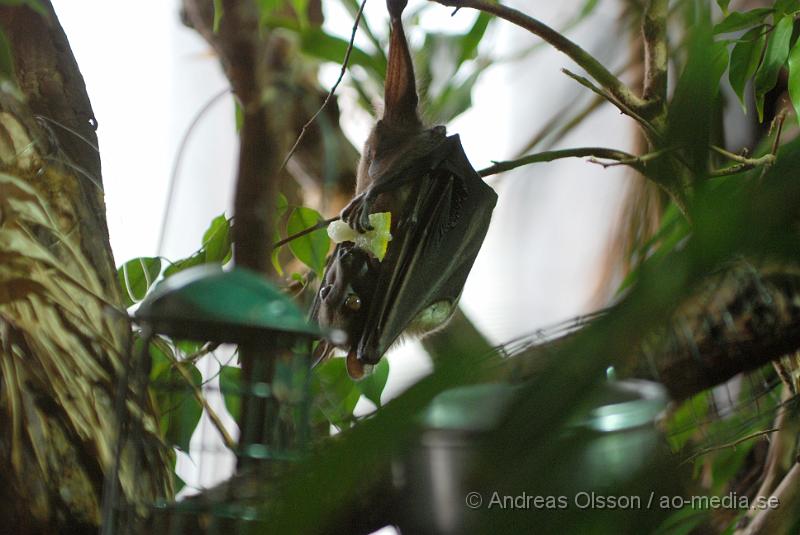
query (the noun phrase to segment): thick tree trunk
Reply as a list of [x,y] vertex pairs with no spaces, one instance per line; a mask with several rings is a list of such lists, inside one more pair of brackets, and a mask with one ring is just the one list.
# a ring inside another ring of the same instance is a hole
[[[82,251],[94,268],[108,295],[116,299],[115,269],[108,236],[98,143],[95,131],[97,125],[81,74],[66,37],[49,2],[41,2],[47,5],[50,15],[46,18],[26,7],[0,7],[0,24],[11,44],[17,81],[31,113],[52,135],[61,152],[62,162],[74,178],[63,212],[74,212]],[[62,191],[50,186],[43,191],[51,203],[57,205]],[[46,160],[56,157],[46,154]]]
[[142,406],[140,397],[129,397],[125,412],[137,445],[125,447],[116,461],[117,421],[115,411],[115,389],[128,361],[131,328],[120,306],[107,230],[94,119],[80,71],[49,1],[41,1],[49,14],[45,17],[25,6],[0,8],[0,27],[10,41],[19,93],[3,88],[0,99],[0,471],[4,477],[0,496],[0,522],[20,533],[96,533],[101,519],[103,488],[106,478],[121,489],[119,505],[149,505],[158,497],[169,497],[171,478],[167,454],[159,438],[157,423],[147,402]]

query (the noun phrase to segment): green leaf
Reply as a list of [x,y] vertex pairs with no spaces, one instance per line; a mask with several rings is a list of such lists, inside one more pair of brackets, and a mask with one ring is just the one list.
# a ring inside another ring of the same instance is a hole
[[791,51],[788,58],[789,72],[788,91],[797,117],[800,118],[800,39],[798,39]]
[[797,0],[777,0],[774,5],[776,16],[791,15],[796,14],[800,9],[800,5]]
[[361,394],[374,403],[377,407],[381,407],[381,395],[385,387],[389,374],[389,361],[384,357],[373,369],[372,373],[356,384],[361,392]]
[[731,0],[717,0],[717,3],[724,15],[728,15],[728,8],[730,1]]
[[456,82],[449,83],[441,94],[433,101],[429,107],[430,116],[434,118],[434,122],[441,123],[445,123],[449,122],[467,110],[473,105],[471,99],[472,91],[483,69],[479,69],[474,72],[464,81],[460,83]]
[[[280,256],[281,248],[277,247],[273,249],[271,255],[271,262],[276,272],[281,276],[285,275],[284,274],[283,268],[280,262]],[[273,243],[277,243],[281,238],[277,228],[273,231]]]
[[[290,251],[302,262],[317,273],[321,273],[324,269],[330,241],[325,228],[322,228],[295,239],[289,242]],[[324,219],[317,211],[305,207],[298,207],[291,213],[287,226],[287,235],[293,235],[313,226]]]
[[275,219],[279,218],[285,213],[288,208],[288,202],[286,196],[282,193],[279,192],[276,198],[276,212]]
[[41,15],[47,18],[48,13],[44,6],[40,0],[0,0],[0,5],[17,6],[27,6]]
[[670,514],[658,527],[652,535],[689,535],[698,527],[709,519],[711,511],[707,509],[700,509],[689,506],[685,506]]
[[241,389],[241,368],[232,366],[221,366],[219,377],[220,388],[226,408],[233,418],[237,421],[240,417],[242,396]]
[[722,21],[714,27],[714,34],[722,34],[749,28],[757,24],[761,24],[766,16],[773,12],[773,8],[759,8],[744,12],[735,11],[731,13]]
[[352,414],[360,396],[361,392],[357,385],[348,375],[344,358],[331,358],[314,369],[311,386],[316,412],[313,419],[317,422],[327,421],[332,424],[341,427],[352,420]]
[[283,5],[283,0],[258,0],[258,6],[260,10],[260,17],[262,22],[280,7]]
[[766,39],[765,33],[762,27],[758,27],[750,30],[737,42],[732,51],[730,56],[729,79],[730,84],[740,101],[745,110],[744,90],[747,82],[755,73],[758,68]]
[[[687,62],[677,83],[673,98],[669,105],[667,138],[669,146],[681,147],[695,176],[705,175],[708,159],[708,149],[712,118],[719,89],[719,82],[727,64],[727,48],[722,42],[713,42],[708,17],[694,22],[689,40]],[[658,166],[650,166],[655,171],[659,171]]]
[[599,0],[584,0],[584,3],[578,15],[577,19],[581,20],[592,13],[598,5]]
[[224,9],[223,5],[222,0],[213,0],[213,8],[214,12],[213,21],[213,33],[218,33],[219,31],[221,21],[224,13]]
[[174,343],[177,349],[184,355],[188,356],[192,354],[196,353],[204,346],[204,342],[189,340],[175,340]]
[[[310,28],[303,31],[300,36],[300,47],[303,52],[315,58],[341,64],[345,56],[348,47],[349,41],[330,35],[318,28]],[[349,61],[349,66],[356,65],[363,67],[377,80],[383,81],[386,69],[386,63],[378,56],[372,56],[354,45],[352,49]]]
[[770,35],[763,61],[755,77],[754,83],[755,87],[756,103],[759,121],[763,121],[763,114],[764,96],[776,85],[779,73],[788,58],[790,41],[793,27],[793,18],[787,16],[778,21]]
[[460,66],[464,61],[475,58],[478,46],[485,33],[489,23],[493,18],[486,13],[481,12],[470,30],[459,39],[461,49],[457,64]]
[[223,214],[213,219],[209,227],[204,234],[203,239],[203,248],[205,252],[205,262],[210,263],[224,263],[225,259],[229,257],[231,251],[230,222]]
[[244,123],[244,114],[243,110],[238,101],[235,101],[235,119],[236,131],[238,134],[241,130]]
[[131,306],[135,303],[143,300],[149,290],[158,277],[161,271],[161,260],[157,257],[142,257],[128,261],[119,268],[117,272],[119,284],[122,291],[123,303],[126,308]]
[[[150,388],[158,410],[160,429],[167,443],[188,453],[191,437],[199,422],[202,412],[202,406],[194,395],[194,387],[200,388],[202,384],[202,377],[198,369],[191,364],[177,362],[170,346],[162,340],[158,339],[149,347],[151,357]],[[187,382],[187,378],[177,370],[179,365],[191,378],[191,385]]]
[[291,0],[291,3],[301,28],[304,29],[308,27],[308,0]]
[[200,252],[196,253],[190,257],[172,263],[164,272],[164,277],[167,278],[186,269],[205,263],[205,252],[201,250]]
[[710,404],[708,391],[704,391],[685,401],[680,405],[676,409],[666,423],[667,429],[667,440],[673,452],[678,452],[682,450],[691,439],[698,434],[698,423],[705,420]]
[[[175,471],[176,467],[176,462],[173,466],[173,487],[176,494],[182,490],[186,485],[185,481],[180,478]],[[173,453],[174,455],[174,450]],[[177,463],[177,458],[176,461]]]

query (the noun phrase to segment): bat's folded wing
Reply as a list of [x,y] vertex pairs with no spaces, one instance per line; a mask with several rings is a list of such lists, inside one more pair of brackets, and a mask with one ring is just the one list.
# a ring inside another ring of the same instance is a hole
[[374,365],[405,329],[414,328],[414,321],[445,321],[454,308],[486,234],[497,196],[470,165],[457,136],[450,136],[432,157],[430,170],[418,179],[412,180],[409,187],[413,188],[401,215],[386,257],[382,263],[374,297],[371,302],[361,339],[356,341],[358,361]]

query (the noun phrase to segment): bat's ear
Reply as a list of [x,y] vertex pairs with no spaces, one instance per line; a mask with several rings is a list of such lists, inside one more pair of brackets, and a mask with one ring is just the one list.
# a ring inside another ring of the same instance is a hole
[[391,32],[389,54],[385,83],[385,105],[383,119],[386,123],[394,127],[417,129],[422,126],[417,113],[418,100],[413,66],[401,20],[401,14],[408,0],[387,0],[387,7],[390,14],[391,24]]
[[321,339],[312,354],[311,363],[312,361],[312,368],[320,364],[329,358],[333,351],[335,347],[332,343],[325,339]]

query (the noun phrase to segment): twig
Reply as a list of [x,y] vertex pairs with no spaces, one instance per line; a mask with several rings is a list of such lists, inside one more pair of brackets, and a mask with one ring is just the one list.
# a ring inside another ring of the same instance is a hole
[[[374,46],[377,53],[381,55],[383,62],[387,61],[386,55],[383,49],[383,45],[375,35],[370,26],[367,19],[363,18],[360,24],[360,28],[364,33],[364,34]],[[357,17],[359,12],[359,2],[356,0],[351,2],[352,1],[343,2],[345,7],[352,17]]]
[[164,213],[162,217],[157,248],[157,254],[161,255],[163,251],[164,242],[166,235],[166,230],[169,222],[170,208],[174,200],[176,185],[181,163],[190,137],[205,114],[224,96],[231,92],[231,88],[226,88],[212,96],[196,113],[183,135],[179,144],[169,181]]
[[765,169],[773,164],[776,158],[775,154],[767,154],[758,158],[749,158],[745,156],[732,153],[718,146],[711,146],[712,150],[732,161],[737,162],[735,165],[711,171],[708,176],[715,177],[719,177],[734,174],[760,166],[764,166]]
[[646,102],[631,91],[629,87],[607,69],[592,55],[560,33],[541,22],[513,8],[483,0],[431,0],[445,6],[459,8],[471,8],[486,12],[506,20],[523,28],[538,36],[568,56],[591,76],[619,102],[626,108],[632,110],[637,110],[645,106]]
[[632,157],[612,162],[606,162],[600,161],[593,157],[588,159],[589,162],[603,166],[605,168],[622,165],[626,165],[634,168],[643,173],[644,168],[644,164],[661,156],[669,152],[676,150],[675,148],[667,148],[655,151],[639,156],[632,156]]
[[340,73],[336,81],[328,93],[324,101],[320,107],[314,114],[303,126],[295,142],[281,164],[279,172],[283,170],[291,157],[293,156],[305,136],[308,129],[325,108],[332,99],[335,92],[345,75],[354,44],[355,38],[365,5],[367,0],[362,0],[354,22],[351,35],[345,55],[341,67]]
[[544,162],[550,162],[559,159],[574,157],[591,157],[603,159],[614,160],[619,163],[625,162],[629,165],[635,166],[635,162],[639,162],[641,158],[620,150],[597,147],[584,147],[578,148],[549,151],[528,155],[519,159],[507,161],[494,162],[494,165],[481,170],[478,172],[480,176],[484,177],[508,171],[525,165]]
[[217,349],[221,345],[218,343],[208,343],[199,349],[185,356],[182,360],[182,362],[186,362],[194,364],[201,358],[211,353]]
[[293,240],[299,238],[315,231],[326,227],[332,222],[340,219],[340,216],[336,216],[331,218],[323,220],[314,225],[287,237],[273,244],[273,249],[279,248]]
[[775,432],[779,431],[779,428],[772,428],[764,430],[758,431],[740,438],[734,441],[717,446],[715,446],[703,449],[693,454],[680,464],[686,464],[692,462],[697,458],[712,452],[729,448],[734,448],[740,444],[750,440],[756,438]]
[[[774,128],[776,131],[771,147],[770,155],[771,155],[774,161],[780,146],[780,140],[782,133],[784,123],[787,113],[786,107],[783,107],[779,113],[775,117],[770,127],[770,134]],[[759,176],[759,180],[763,179],[768,167],[773,163],[771,162],[764,166]]]
[[758,511],[749,525],[735,532],[735,535],[751,535],[762,534],[791,533],[797,521],[799,496],[798,492],[800,480],[800,465],[796,462],[772,494],[770,499],[774,499],[778,506],[774,508],[767,507]]
[[[523,156],[535,148],[547,138],[547,144],[542,148],[547,149],[552,147],[586,118],[595,111],[604,103],[608,101],[607,95],[600,95],[596,95],[581,109],[572,115],[572,117],[565,123],[561,124],[561,122],[567,112],[574,108],[574,103],[555,112],[543,127],[541,127],[522,148],[517,151],[513,158],[518,158]],[[625,72],[634,64],[631,60],[627,65],[618,70],[615,74],[619,75]]]
[[653,126],[643,117],[639,114],[637,110],[629,106],[624,102],[618,100],[615,95],[611,94],[605,89],[598,88],[586,78],[576,74],[565,68],[561,68],[562,72],[582,85],[613,104],[619,108],[621,112],[629,116],[642,125],[645,130],[652,135],[654,139],[659,139],[661,136]]
[[[190,373],[186,370],[184,365],[175,358],[171,350],[162,352],[171,360],[172,364],[177,370],[188,386],[190,387],[195,398],[205,411],[214,426],[220,434],[226,447],[232,450],[236,449],[237,445],[236,441],[230,436],[216,412],[210,406],[202,393],[201,389],[195,385]],[[156,345],[162,342],[156,339]]]
[[732,175],[744,171],[752,169],[759,166],[764,166],[765,169],[774,163],[775,157],[772,155],[767,155],[754,161],[751,163],[742,163],[723,168],[710,171],[709,176],[714,178]]
[[33,117],[39,121],[54,125],[71,134],[91,148],[99,155],[99,148],[96,143],[93,142],[74,129],[54,119],[44,116],[45,115],[34,114]]

